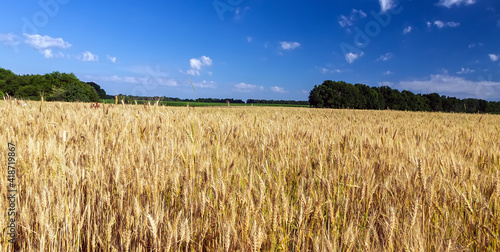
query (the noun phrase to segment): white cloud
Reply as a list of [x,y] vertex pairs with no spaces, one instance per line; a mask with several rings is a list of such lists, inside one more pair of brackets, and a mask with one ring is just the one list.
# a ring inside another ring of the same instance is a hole
[[353,9],[349,17],[342,15],[339,18],[339,25],[342,27],[349,27],[354,25],[354,21],[358,20],[359,19],[366,18],[367,16],[367,14],[361,10],[359,10]]
[[265,89],[261,86],[259,86],[251,84],[243,83],[244,82],[233,85],[235,91],[242,92],[251,92],[257,90],[261,90]]
[[202,66],[202,64],[201,60],[193,58],[194,59],[190,59],[190,65],[192,69],[200,70]]
[[50,49],[45,49],[41,51],[45,58],[51,58],[53,57],[52,50]]
[[186,74],[194,76],[200,76],[200,71],[192,69],[188,69],[190,70],[186,71]]
[[463,68],[463,66],[460,71],[457,72],[457,74],[467,74],[475,72],[475,70],[467,68]]
[[202,82],[194,83],[193,84],[195,87],[200,88],[215,88],[216,86],[214,81],[209,81],[203,80]]
[[315,67],[320,70],[322,74],[333,73],[340,73],[345,72],[341,70],[337,68],[338,69],[332,69],[325,67]]
[[438,5],[443,6],[449,8],[450,8],[454,5],[458,5],[456,6],[463,5],[471,5],[475,3],[477,1],[475,0],[440,0],[438,4]]
[[44,56],[44,57],[48,59],[53,58],[59,58],[64,57],[64,54],[61,52],[54,54],[52,51],[52,49],[43,49],[45,50],[40,50],[40,54],[41,52]]
[[200,71],[192,69],[190,69],[185,72],[185,73],[189,75],[196,76],[200,76]]
[[403,34],[407,34],[411,32],[412,30],[412,26],[408,26],[404,28],[403,33]]
[[379,1],[381,8],[381,12],[385,12],[393,8],[394,6],[394,0],[379,0]]
[[377,61],[387,61],[393,57],[393,54],[389,52],[385,54],[380,56],[378,59],[377,57]]
[[500,56],[500,55],[493,54],[489,54],[489,57],[491,61],[495,62],[499,60]]
[[437,21],[434,21],[434,25],[440,29],[444,28],[445,27],[454,27],[452,28],[460,26],[460,23],[456,22],[444,22],[439,20],[435,20]]
[[111,55],[106,55],[107,58],[110,62],[115,63],[116,63],[117,58],[115,57],[109,56]]
[[427,22],[426,24],[429,29],[432,25],[432,23],[431,22]]
[[284,50],[293,50],[301,46],[302,45],[298,42],[292,42],[282,41],[281,43],[280,41],[281,47]]
[[165,86],[178,86],[178,84],[175,80],[171,79],[161,78],[154,76],[139,77],[129,76],[119,76],[115,75],[109,76],[97,76],[87,75],[86,78],[89,79],[98,81],[109,82],[121,83],[134,84],[151,85],[155,84]]
[[352,52],[350,52],[345,55],[345,57],[346,61],[351,64],[352,63],[356,60],[363,56],[364,54],[364,52],[361,52],[357,54]]
[[65,49],[71,47],[71,43],[70,45],[67,41],[66,43],[62,38],[53,38],[49,36],[42,36],[38,34],[28,35],[30,34],[23,34],[25,38],[26,38],[25,43],[32,47],[36,49],[41,50],[49,48],[60,48]]
[[253,38],[251,36],[247,36],[246,38],[249,43],[253,41]]
[[190,59],[190,65],[191,69],[187,70],[186,73],[186,74],[195,76],[199,76],[200,75],[200,71],[202,68],[203,67],[208,66],[212,66],[213,62],[211,58],[206,56],[202,56],[199,58],[194,58]]
[[19,40],[17,39],[17,35],[16,35],[12,33],[9,33],[5,34],[0,34],[0,42],[7,46],[15,47],[15,46],[19,45]]
[[412,90],[416,92],[427,93],[433,93],[435,92],[441,95],[454,96],[460,98],[477,98],[490,100],[491,99],[500,99],[500,82],[486,81],[485,80],[473,81],[467,80],[461,77],[457,77],[446,74],[438,74],[436,75],[432,75],[426,80],[403,81],[399,83],[398,87],[399,89]]
[[391,75],[394,73],[389,70],[385,72],[384,71],[384,75]]
[[85,51],[82,56],[81,60],[85,62],[97,62],[98,60],[98,56],[88,51]]
[[274,87],[271,87],[271,89],[273,92],[280,93],[287,93],[287,92],[284,88],[276,86],[272,86]]

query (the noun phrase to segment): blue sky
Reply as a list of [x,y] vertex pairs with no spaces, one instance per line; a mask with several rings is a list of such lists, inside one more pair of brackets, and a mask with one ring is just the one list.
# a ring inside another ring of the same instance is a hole
[[[203,1],[185,0],[155,1],[97,1],[55,0],[23,1],[5,0],[0,11],[0,66],[21,74],[60,72],[72,72],[83,81],[95,81],[110,94],[153,95],[186,98],[240,98],[307,100],[309,91],[325,80],[339,80],[376,86],[386,85],[397,89],[423,93],[437,92],[448,96],[480,98],[500,101],[500,3],[495,0],[401,0],[328,0],[304,1],[286,0],[213,0]],[[192,88],[189,79],[194,83],[196,94]]]

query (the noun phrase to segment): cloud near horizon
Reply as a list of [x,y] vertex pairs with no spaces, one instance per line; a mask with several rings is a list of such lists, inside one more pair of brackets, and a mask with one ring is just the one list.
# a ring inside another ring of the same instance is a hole
[[137,77],[133,76],[103,75],[99,76],[87,75],[84,77],[93,81],[99,81],[119,83],[133,84],[152,85],[156,84],[163,86],[178,86],[177,80],[162,78],[155,76]]
[[251,92],[257,90],[264,90],[264,88],[263,86],[259,86],[251,84],[247,84],[247,83],[242,82],[234,85],[233,86],[233,90],[239,92]]
[[271,87],[271,91],[278,93],[287,93],[287,92],[284,88],[276,86],[272,86],[274,87]]
[[452,96],[459,98],[475,98],[489,100],[500,99],[500,82],[496,82],[483,80],[473,81],[460,77],[453,76],[446,74],[436,74],[431,76],[425,80],[402,81],[395,87],[402,90],[411,90],[415,92],[420,92],[425,94],[432,93],[437,93],[441,95]]

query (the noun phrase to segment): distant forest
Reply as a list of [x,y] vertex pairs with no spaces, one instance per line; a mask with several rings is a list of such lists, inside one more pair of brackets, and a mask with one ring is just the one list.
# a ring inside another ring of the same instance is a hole
[[[488,101],[480,99],[459,99],[454,97],[442,96],[436,93],[426,94],[415,94],[409,91],[399,91],[386,86],[378,87],[372,87],[362,84],[352,84],[341,81],[326,80],[320,85],[315,85],[310,93],[308,101],[278,100],[247,99],[246,104],[272,104],[295,105],[310,105],[317,108],[385,109],[416,111],[432,111],[478,113],[500,113],[500,102]],[[89,102],[97,102],[101,99],[114,99],[114,96],[107,95],[104,89],[94,82],[82,82],[72,73],[53,72],[45,75],[16,75],[12,71],[0,68],[0,98],[8,95],[22,99],[39,100],[42,95],[46,101]],[[147,97],[127,95],[119,95],[119,99],[132,104],[134,100],[203,102],[208,103],[246,103],[242,100],[229,98],[224,99],[214,98],[182,99],[162,96]]]
[[480,99],[459,99],[454,97],[442,96],[436,93],[426,94],[415,94],[409,91],[399,91],[386,86],[378,87],[372,87],[362,84],[352,84],[341,81],[334,81],[328,80],[319,85],[315,85],[309,96],[309,104],[317,108],[342,108],[365,109],[387,109],[413,111],[435,111],[452,112],[481,113],[500,113],[500,102],[488,101]]
[[100,98],[106,98],[106,92],[98,85],[92,82],[82,82],[72,73],[69,74],[57,72],[43,75],[15,75],[12,71],[0,68],[0,98],[7,94],[14,97],[33,100],[40,100],[42,95],[46,101],[63,101],[72,102],[76,101],[87,102],[98,102]]
[[[226,98],[222,99],[218,98],[206,98],[188,99],[184,99],[162,96],[164,97],[156,96],[152,97],[138,96],[124,95],[120,94],[118,99],[130,104],[135,100],[139,100],[154,101],[158,100],[165,101],[173,101],[192,102],[215,103],[223,103],[230,102],[231,104],[235,103],[258,104],[266,104],[297,105],[309,105],[309,101],[282,100],[275,100],[253,99],[247,99],[246,102],[240,99]],[[109,96],[110,99],[114,97]]]

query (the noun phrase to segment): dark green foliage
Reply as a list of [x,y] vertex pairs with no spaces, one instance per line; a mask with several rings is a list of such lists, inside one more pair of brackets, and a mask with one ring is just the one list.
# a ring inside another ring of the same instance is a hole
[[102,88],[97,84],[93,82],[87,82],[87,84],[94,88],[99,96],[100,99],[106,99],[107,96],[105,91],[104,89],[100,89]]
[[16,97],[26,99],[39,100],[42,95],[47,101],[71,101],[94,102],[99,101],[100,93],[104,97],[106,96],[105,91],[100,88],[100,86],[94,83],[90,84],[81,81],[72,73],[69,74],[57,72],[43,75],[17,75],[10,71],[2,68],[0,68],[0,92]]
[[458,99],[454,97],[441,96],[437,93],[425,94],[416,94],[405,90],[401,92],[386,86],[378,87],[372,87],[362,84],[352,84],[341,81],[336,81],[326,80],[320,85],[316,85],[311,91],[309,97],[309,104],[317,108],[343,108],[366,109],[387,109],[413,111],[433,111],[456,112],[479,113],[500,113],[500,102],[488,101],[477,99]]

